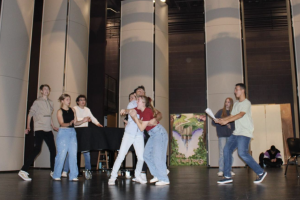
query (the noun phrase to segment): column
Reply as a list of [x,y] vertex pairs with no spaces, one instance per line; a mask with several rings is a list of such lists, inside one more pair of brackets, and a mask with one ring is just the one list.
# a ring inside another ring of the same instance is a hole
[[0,111],[0,125],[1,129],[0,138],[0,145],[1,149],[0,154],[1,159],[0,166],[0,171],[4,171],[19,170],[23,164],[24,142],[24,135],[26,114],[26,107],[28,84],[30,53],[33,20],[34,0],[2,0],[1,10],[0,45],[0,92],[2,105]]
[[[76,105],[76,97],[80,94],[87,94],[88,49],[89,39],[90,13],[90,0],[81,1],[83,0],[44,0],[44,9],[42,25],[42,32],[40,56],[39,86],[40,85],[45,83],[50,85],[51,89],[50,99],[54,102],[54,112],[52,116],[55,125],[59,127],[56,116],[57,111],[60,107],[59,96],[63,93],[68,93],[71,97],[71,105],[72,107]],[[49,152],[47,146],[43,144],[42,152],[35,162],[35,167],[49,167]]]
[[[206,59],[207,81],[207,106],[212,109],[215,113],[223,107],[225,99],[229,96],[235,100],[234,91],[235,84],[243,82],[243,67],[242,48],[241,31],[240,8],[239,0],[229,0],[225,1],[217,0],[205,0],[205,20],[206,42]],[[218,166],[219,153],[218,140],[215,127],[211,125],[211,121],[209,118],[208,123],[208,142],[209,160],[208,164],[213,167]],[[244,166],[244,163],[239,158],[236,151],[234,154],[234,162],[233,166]]]

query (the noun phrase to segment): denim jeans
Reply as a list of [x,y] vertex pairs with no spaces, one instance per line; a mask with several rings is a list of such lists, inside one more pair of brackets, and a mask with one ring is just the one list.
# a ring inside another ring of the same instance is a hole
[[[220,137],[218,138],[219,144],[219,172],[224,172],[224,148],[226,144],[229,137]],[[232,164],[233,162],[233,155],[232,157]]]
[[145,161],[147,164],[151,174],[155,177],[157,177],[159,181],[169,182],[169,179],[167,175],[166,156],[167,152],[168,140],[168,136],[167,132],[162,125],[158,124],[157,126],[152,129],[148,132],[150,136],[145,148],[144,157]]
[[[91,170],[90,154],[90,152],[83,152],[85,163],[85,169],[87,170]],[[68,174],[69,168],[69,155],[67,155],[65,161],[63,169],[63,172],[67,172]]]
[[111,178],[117,178],[118,174],[118,171],[124,159],[128,152],[128,151],[132,144],[133,145],[137,156],[138,161],[136,166],[135,173],[135,177],[141,176],[140,175],[143,166],[144,160],[143,156],[144,152],[144,138],[142,134],[136,134],[136,135],[128,133],[125,132],[123,137],[119,152],[114,164],[111,175]]
[[60,178],[67,153],[69,154],[69,158],[70,172],[69,179],[71,180],[77,177],[78,176],[77,157],[77,142],[76,133],[74,128],[60,128],[57,135],[56,142],[57,150],[57,154],[55,160],[55,164],[53,178]]
[[249,146],[251,138],[249,137],[237,135],[231,135],[228,139],[228,140],[224,148],[224,176],[228,178],[232,177],[231,176],[232,156],[233,151],[237,148],[238,150],[238,154],[247,165],[258,175],[264,173],[263,169],[259,166],[249,153]]

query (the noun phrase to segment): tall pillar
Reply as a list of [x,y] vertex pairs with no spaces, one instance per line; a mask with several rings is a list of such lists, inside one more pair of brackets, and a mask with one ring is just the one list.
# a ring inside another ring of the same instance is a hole
[[[205,0],[205,20],[206,42],[206,60],[207,82],[207,106],[212,109],[215,113],[223,107],[226,98],[230,97],[235,100],[234,91],[235,84],[243,82],[243,65],[241,31],[240,8],[239,0],[228,0],[224,1],[218,0]],[[219,151],[218,150],[218,138],[216,132],[216,128],[211,123],[210,118],[208,121],[208,134],[209,166],[218,166]],[[244,163],[238,158],[236,151],[234,154],[234,161],[233,166],[244,166]]]
[[[128,101],[128,96],[138,85],[144,85],[146,90],[146,95],[154,99],[154,104],[156,108],[162,112],[163,118],[161,124],[169,131],[169,80],[168,71],[169,67],[168,56],[168,5],[158,0],[155,1],[155,7],[153,0],[127,0],[121,2],[121,19],[120,42],[120,77],[119,81],[120,85],[119,100],[119,108],[126,108]],[[123,118],[119,118],[119,126],[123,127]]]
[[[52,116],[55,125],[58,126],[56,115],[57,111],[60,107],[60,103],[57,100],[62,93],[68,93],[71,97],[71,105],[72,107],[76,105],[76,97],[80,94],[87,95],[87,77],[89,33],[90,17],[90,0],[44,0],[44,9],[42,25],[41,47],[40,56],[39,85],[44,84],[49,84],[51,88],[50,98],[54,103],[54,112]],[[43,148],[41,154],[35,161],[35,167],[49,167],[49,152],[47,146],[43,144]]]
[[[299,87],[298,87],[300,79],[300,0],[287,0],[287,6],[288,14],[291,12],[289,12],[291,9],[292,19],[292,26],[288,20],[289,25],[289,28],[293,30],[293,40],[294,44],[292,44],[291,38],[290,36],[290,40],[291,54],[292,52],[291,58],[296,58],[291,60],[291,68],[293,89],[294,109],[294,113],[298,113],[298,115],[295,115],[295,134],[299,139],[299,116],[300,110],[299,104],[300,106],[299,91]],[[288,19],[290,18],[290,15],[288,15]]]
[[23,163],[24,143],[24,138],[27,92],[28,86],[29,66],[31,41],[33,20],[34,0],[2,0],[1,10],[0,35],[0,92],[2,105],[0,109],[0,126],[2,131],[0,133],[0,155],[1,159],[0,166],[0,171],[19,170]]

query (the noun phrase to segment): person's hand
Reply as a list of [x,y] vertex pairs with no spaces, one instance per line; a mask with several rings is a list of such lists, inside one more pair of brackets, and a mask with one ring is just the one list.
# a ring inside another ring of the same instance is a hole
[[59,128],[58,128],[54,126],[52,127],[54,131],[58,132],[59,130]]
[[216,118],[214,119],[213,119],[215,123],[220,123],[220,119]]
[[154,118],[150,120],[148,124],[148,126],[156,126],[158,124],[156,118]]
[[30,131],[31,130],[30,127],[27,127],[27,129],[25,129],[25,134],[28,134]]
[[83,122],[89,122],[90,118],[91,117],[84,117]]
[[99,123],[96,125],[99,127],[104,127]]
[[132,118],[133,118],[137,117],[137,113],[136,110],[130,110],[129,113]]
[[120,114],[121,115],[125,115],[126,113],[125,114],[125,109],[121,109]]
[[123,121],[125,125],[125,127],[128,123],[128,121],[124,119]]
[[89,122],[91,122],[92,121],[90,117],[88,121]]
[[73,126],[71,125],[74,124],[74,120],[72,120],[69,124],[69,126]]
[[227,126],[230,130],[231,129],[231,125],[229,124],[227,124]]
[[224,125],[228,124],[228,121],[221,119],[219,119],[219,124]]

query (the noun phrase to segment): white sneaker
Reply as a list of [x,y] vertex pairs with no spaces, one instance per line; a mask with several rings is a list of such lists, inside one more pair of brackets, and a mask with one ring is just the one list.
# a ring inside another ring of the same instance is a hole
[[108,182],[108,185],[115,185],[115,183],[116,179],[112,178],[110,178]]
[[130,179],[131,178],[129,170],[128,172],[127,170],[125,174],[127,175],[125,175],[126,179]]
[[149,183],[154,183],[159,181],[157,177],[155,177],[149,181],[151,182]]
[[18,174],[23,180],[27,181],[31,181],[32,179],[28,177],[29,174],[27,172],[20,170]]
[[51,171],[50,174],[50,175],[53,179],[53,173],[55,173]]
[[136,178],[132,178],[132,181],[135,182],[136,182]]
[[170,172],[167,168],[167,176]]
[[68,176],[67,172],[65,172],[63,171],[61,175],[61,177],[65,178],[69,177]]
[[223,177],[223,172],[219,171],[221,172],[219,172],[216,174],[220,177]]
[[236,174],[232,171],[231,170],[231,175],[234,176]]
[[53,180],[58,181],[62,180],[60,179],[62,178],[53,178]]
[[73,177],[72,181],[76,181],[74,182],[79,181],[78,177],[74,178]]
[[139,176],[137,177],[136,177],[135,181],[142,184],[146,184],[148,182],[146,181],[140,176]]
[[[146,173],[141,173],[140,176],[143,180],[147,182],[147,180]],[[137,178],[137,177],[136,176],[136,178]]]
[[168,185],[171,184],[169,183],[171,182],[158,181],[158,183],[157,181],[155,185],[157,186]]

